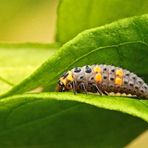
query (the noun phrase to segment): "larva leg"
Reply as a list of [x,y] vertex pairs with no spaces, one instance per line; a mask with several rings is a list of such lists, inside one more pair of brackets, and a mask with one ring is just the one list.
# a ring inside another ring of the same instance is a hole
[[104,95],[108,95],[108,92],[107,94],[104,90],[103,93]]
[[80,83],[80,88],[81,88],[83,92],[87,94],[87,91],[84,83]]
[[99,94],[102,95],[103,93],[96,84],[91,85],[96,89]]
[[77,94],[77,90],[76,92],[77,86],[77,82],[73,81],[72,83],[72,87],[74,94]]

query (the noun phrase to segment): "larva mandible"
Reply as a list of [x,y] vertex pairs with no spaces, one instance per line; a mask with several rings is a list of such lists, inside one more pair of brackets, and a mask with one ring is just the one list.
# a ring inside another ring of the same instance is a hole
[[124,69],[110,65],[102,65],[104,64],[99,65],[95,64],[96,65],[89,65],[81,67],[76,67],[69,71],[64,73],[60,78],[58,82],[57,89],[60,92],[72,90],[75,92],[73,93],[82,92],[86,92],[84,93],[90,92],[108,95],[108,93],[112,92],[117,93],[121,93],[130,94],[138,97],[147,98],[148,100],[148,85],[139,77],[135,74],[125,69]]

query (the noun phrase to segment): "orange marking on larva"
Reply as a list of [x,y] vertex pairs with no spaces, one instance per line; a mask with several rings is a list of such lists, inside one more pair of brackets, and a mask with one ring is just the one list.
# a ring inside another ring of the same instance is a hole
[[102,77],[101,73],[97,73],[95,77],[96,82],[101,82],[102,81]]
[[100,73],[101,72],[101,68],[99,66],[95,66],[93,69],[94,72],[96,73]]
[[120,85],[121,87],[122,83],[122,79],[120,77],[116,77],[115,79],[115,83],[116,85]]
[[123,70],[121,69],[117,69],[116,72],[116,76],[123,77]]

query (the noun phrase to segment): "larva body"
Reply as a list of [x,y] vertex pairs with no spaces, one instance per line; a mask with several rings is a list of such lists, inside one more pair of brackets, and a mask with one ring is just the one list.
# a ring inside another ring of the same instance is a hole
[[100,95],[105,94],[107,94],[111,92],[117,93],[121,93],[130,94],[139,97],[148,98],[148,85],[139,77],[135,74],[125,69],[109,65],[89,65],[91,66],[86,66],[74,68],[71,70],[63,74],[64,75],[60,77],[58,84],[57,90],[60,91],[67,91],[72,90],[76,93],[77,92],[90,92],[97,93],[97,91]]

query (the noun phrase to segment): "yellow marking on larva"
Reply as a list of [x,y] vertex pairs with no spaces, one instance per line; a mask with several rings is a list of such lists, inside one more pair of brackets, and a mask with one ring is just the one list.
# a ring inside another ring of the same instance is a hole
[[121,87],[122,83],[122,79],[120,77],[116,77],[115,79],[115,83],[116,85],[120,85]]
[[101,73],[97,73],[95,77],[96,82],[101,82],[102,81],[102,77]]
[[70,72],[69,70],[68,75],[66,78],[68,81],[73,81],[73,78],[71,70]]
[[123,70],[121,69],[117,69],[115,73],[116,73],[116,76],[123,77]]
[[96,73],[100,73],[101,72],[101,68],[99,66],[95,66],[93,69],[94,72]]
[[66,79],[60,78],[60,80],[65,86],[67,82],[67,80]]

